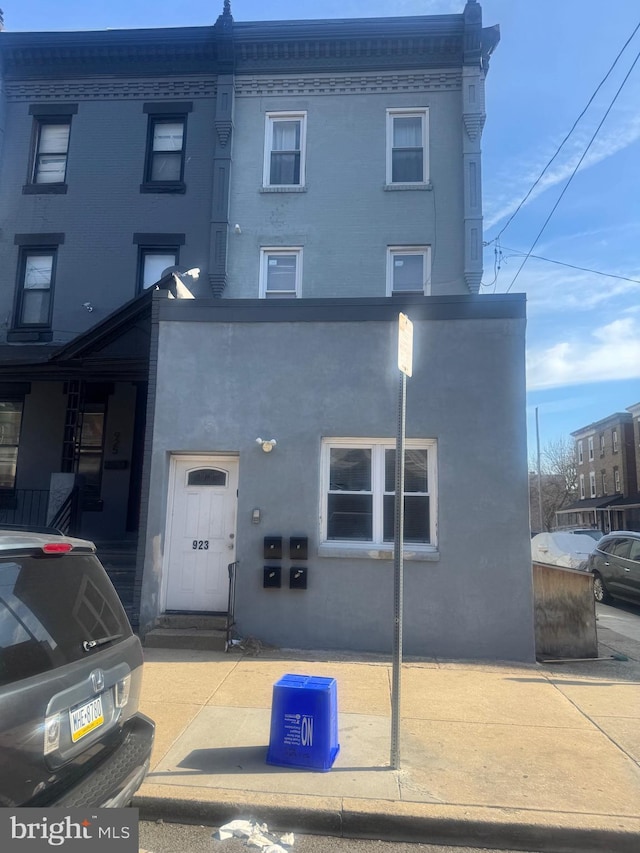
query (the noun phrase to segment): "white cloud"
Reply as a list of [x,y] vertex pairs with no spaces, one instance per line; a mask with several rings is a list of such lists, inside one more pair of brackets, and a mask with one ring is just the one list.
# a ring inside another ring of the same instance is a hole
[[561,341],[545,348],[530,348],[527,357],[527,385],[528,391],[612,380],[640,378],[640,324],[635,317],[626,316],[592,331],[590,339],[585,337],[568,341]]

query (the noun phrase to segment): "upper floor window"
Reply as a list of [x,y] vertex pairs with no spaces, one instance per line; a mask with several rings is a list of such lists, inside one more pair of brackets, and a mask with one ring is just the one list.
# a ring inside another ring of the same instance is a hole
[[139,287],[139,291],[149,288],[158,282],[162,277],[164,271],[168,268],[177,265],[178,261],[178,249],[164,249],[159,247],[151,249],[140,248]]
[[177,266],[179,262],[180,247],[185,244],[185,233],[145,232],[135,232],[133,236],[133,241],[138,247],[137,291],[140,292],[156,284],[162,277],[167,268]]
[[294,298],[300,296],[302,268],[302,248],[262,248],[261,253],[260,276],[259,290],[261,298]]
[[30,104],[29,113],[34,119],[32,143],[27,181],[22,192],[31,194],[46,193],[67,193],[66,181],[72,116],[78,112],[78,104],[70,103],[60,103],[56,104]]
[[614,453],[618,452],[618,433],[616,429],[615,428],[612,432],[612,443],[613,451]]
[[389,247],[387,251],[387,295],[412,294],[428,294],[430,290],[430,247],[423,246],[421,247]]
[[583,464],[583,442],[584,441],[580,440],[577,442],[578,464]]
[[46,326],[50,325],[52,303],[52,293],[55,276],[57,253],[57,248],[28,249],[22,250],[19,267],[19,281],[15,322],[15,327]]
[[620,473],[618,468],[614,468],[614,488],[616,493],[621,492],[621,488]]
[[305,183],[306,116],[306,112],[296,113],[273,112],[266,115],[263,185],[267,187],[303,187]]
[[38,120],[37,136],[33,168],[33,183],[38,184],[65,183],[70,130],[70,118],[60,119],[51,118]]
[[601,433],[599,437],[600,445],[600,455],[604,457],[605,451],[605,437],[604,433]]
[[588,457],[591,462],[594,458],[594,441],[592,436],[588,438]]
[[592,498],[596,497],[596,477],[595,472],[591,471],[590,474],[590,497]]
[[602,470],[604,471],[601,471],[601,481],[602,493],[603,495],[607,495],[607,490],[606,471]]
[[144,192],[185,192],[184,173],[186,142],[187,115],[193,108],[193,102],[150,102],[144,104],[143,111],[149,115],[147,137],[144,181],[140,189]]
[[585,479],[584,474],[580,474],[579,476],[579,480],[580,498],[581,500],[585,499]]
[[386,178],[387,184],[422,184],[427,182],[429,177],[428,160],[428,111],[425,107],[418,109],[387,109],[387,155]]

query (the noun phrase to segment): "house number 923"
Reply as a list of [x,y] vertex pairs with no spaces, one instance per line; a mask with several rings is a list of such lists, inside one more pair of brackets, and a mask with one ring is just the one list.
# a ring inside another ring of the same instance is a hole
[[209,540],[192,540],[192,549],[197,550],[209,550]]

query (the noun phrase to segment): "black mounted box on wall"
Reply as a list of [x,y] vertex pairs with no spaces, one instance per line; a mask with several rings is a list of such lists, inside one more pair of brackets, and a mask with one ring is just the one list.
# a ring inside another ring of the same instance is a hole
[[290,559],[295,560],[306,560],[308,556],[308,537],[292,536],[289,542]]
[[281,567],[277,566],[264,566],[263,571],[263,588],[281,588]]
[[307,567],[293,566],[290,568],[289,589],[307,589]]
[[282,536],[268,536],[264,538],[264,543],[263,547],[265,559],[282,559]]

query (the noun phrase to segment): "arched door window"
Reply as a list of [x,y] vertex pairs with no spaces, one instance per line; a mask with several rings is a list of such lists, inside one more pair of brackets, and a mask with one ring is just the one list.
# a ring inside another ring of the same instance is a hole
[[201,468],[188,471],[187,486],[204,486],[225,487],[227,484],[227,472],[223,470],[212,468]]

